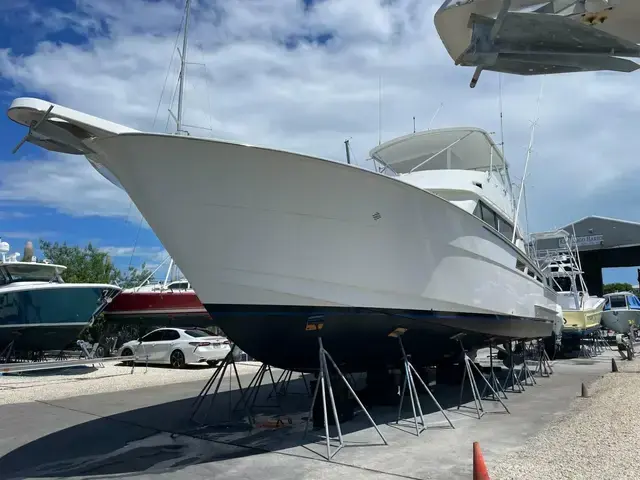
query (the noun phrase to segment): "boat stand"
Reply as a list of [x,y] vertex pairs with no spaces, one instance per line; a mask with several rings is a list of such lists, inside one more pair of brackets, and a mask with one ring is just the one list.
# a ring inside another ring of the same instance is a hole
[[[527,354],[526,345],[525,341],[520,341],[523,353],[523,363],[522,367],[519,372],[517,377],[521,385],[528,386],[533,386],[537,384],[533,374],[527,363]],[[521,382],[521,378],[524,374],[524,377]]]
[[481,394],[481,398],[497,400],[497,397],[492,393],[489,395],[485,396],[488,386],[490,386],[495,393],[499,396],[501,394],[504,400],[508,399],[507,395],[500,382],[495,372],[494,367],[493,361],[494,357],[493,354],[494,342],[492,339],[489,348],[490,372],[488,382],[484,387]]
[[613,351],[615,351],[614,347],[607,342],[604,336],[604,334],[602,330],[598,330],[596,333],[597,340],[598,342],[601,346],[603,350],[604,351],[608,350]]
[[[237,345],[234,344],[230,351],[216,368],[213,374],[205,384],[193,403],[191,409],[190,421],[204,425],[204,422],[198,422],[195,418],[209,392],[215,383],[215,387],[209,403],[209,408],[206,413],[204,420],[206,421],[212,408],[228,367],[232,366],[241,394],[242,399],[246,391],[243,390],[233,355]],[[231,385],[232,377],[230,374],[229,382]],[[250,417],[250,412],[246,411],[247,417]],[[254,424],[250,418],[250,425]],[[228,409],[231,411],[231,404]]]
[[15,342],[15,340],[11,340],[6,346],[0,353],[0,358],[4,359],[3,363],[9,363],[11,359],[13,353]]
[[[236,412],[241,408],[248,412],[250,421],[252,421],[255,416],[253,411],[254,407],[269,408],[278,408],[281,414],[283,413],[276,389],[276,383],[274,379],[271,367],[263,362],[258,371],[253,377],[249,384],[245,389],[241,391],[241,396],[232,410],[232,412]],[[264,377],[268,371],[271,381],[271,387],[272,391],[269,395],[268,399],[274,394],[278,405],[257,405],[256,403],[260,390],[263,385]]]
[[[504,391],[508,391],[511,393],[521,393],[525,391],[525,389],[519,379],[519,375],[516,374],[514,357],[513,354],[513,344],[511,340],[508,343],[509,366],[507,374],[502,386]],[[511,390],[509,391],[507,385],[509,381]],[[516,386],[519,388],[516,390]]]
[[537,372],[541,377],[545,378],[549,377],[554,373],[551,365],[551,361],[549,357],[545,347],[544,342],[537,340],[537,350],[538,348],[537,356],[538,356],[536,369],[533,371],[534,376]]
[[427,429],[425,422],[420,400],[413,376],[417,378],[434,403],[446,419],[452,429],[456,429],[453,424],[433,394],[415,369],[411,362],[411,356],[407,354],[402,341],[402,335],[408,330],[404,328],[396,328],[388,337],[397,338],[402,355],[404,370],[404,381],[401,391],[396,424],[400,422],[403,403],[406,391],[408,388],[411,403],[416,434],[418,436]]
[[[360,407],[386,446],[389,444],[375,423],[355,392],[330,355],[324,348],[321,337],[318,337],[319,353],[319,374],[309,412],[305,428],[304,435],[306,437],[312,417],[319,390],[322,390],[322,396],[326,444],[327,452],[326,460],[329,461],[345,446],[340,425],[328,368],[327,359],[331,362],[336,372]],[[329,434],[328,409],[327,399],[329,400],[333,415],[338,436],[339,445],[331,452],[331,438]]]
[[459,403],[457,409],[460,410],[463,405],[463,400],[465,381],[468,378],[474,400],[475,408],[478,418],[481,419],[486,412],[482,403],[481,396],[475,377],[474,372],[477,372],[490,390],[494,397],[504,408],[507,414],[511,414],[507,407],[481,371],[469,357],[462,342],[462,337],[466,334],[460,333],[450,338],[458,341],[462,352],[465,365],[461,385]]
[[595,355],[592,354],[591,348],[591,345],[587,345],[585,342],[585,337],[581,335],[580,339],[579,344],[580,345],[578,358],[579,357],[587,358],[591,358]]
[[[271,392],[268,397],[269,398],[275,395],[284,396],[289,394],[288,390],[291,382],[294,371],[290,370],[283,370],[275,383],[275,392]],[[304,373],[301,373],[301,378],[305,386],[305,393],[299,392],[292,392],[291,395],[304,395],[311,396],[310,388],[308,382]]]

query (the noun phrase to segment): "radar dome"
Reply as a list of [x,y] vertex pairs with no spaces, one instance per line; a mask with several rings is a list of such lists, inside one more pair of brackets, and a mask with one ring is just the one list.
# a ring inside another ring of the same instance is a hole
[[0,241],[0,253],[8,253],[10,250],[10,246],[8,242],[6,242],[2,241],[1,243]]

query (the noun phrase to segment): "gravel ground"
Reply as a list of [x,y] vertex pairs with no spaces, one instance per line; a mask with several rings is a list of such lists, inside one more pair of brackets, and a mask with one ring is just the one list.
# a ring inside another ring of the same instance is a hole
[[523,479],[531,480],[540,479],[548,480],[557,479],[603,479],[639,478],[637,472],[633,474],[640,437],[640,417],[636,414],[640,403],[640,361],[630,362],[618,361],[619,373],[609,373],[588,387],[589,398],[576,397],[569,415],[550,424],[518,450],[507,455],[487,466],[492,480]]
[[[136,365],[132,375],[131,368],[120,364],[106,363],[104,368],[77,367],[45,372],[33,372],[20,375],[0,375],[0,405],[6,404],[59,399],[82,395],[87,395],[136,389],[146,387],[194,381],[206,381],[214,372],[213,368],[206,366],[187,366],[187,368],[178,370],[160,366],[149,366],[147,370],[144,365]],[[260,366],[259,362],[236,362],[239,375],[255,373]]]

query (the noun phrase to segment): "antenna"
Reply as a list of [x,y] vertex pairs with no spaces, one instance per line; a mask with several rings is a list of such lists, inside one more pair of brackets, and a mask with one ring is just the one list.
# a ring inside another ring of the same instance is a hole
[[499,81],[499,105],[500,127],[500,137],[501,151],[503,158],[505,158],[504,149],[504,137],[503,114],[503,107],[502,84],[502,73],[499,73],[498,79]]
[[413,116],[413,133],[416,133],[416,118],[417,117]]
[[428,126],[427,130],[430,130],[434,119],[435,119],[437,115],[443,106],[443,105],[442,101],[439,106],[436,110],[429,123]]
[[530,138],[528,147],[523,174],[519,191],[517,204],[513,220],[514,229],[513,230],[512,242],[515,242],[517,227],[517,222],[519,214],[519,211],[524,189],[524,185],[527,175],[529,161],[531,156],[534,138],[535,128],[539,119],[539,114],[544,82],[544,77],[541,77],[540,89],[537,102],[537,111],[535,120],[532,122]]
[[379,98],[378,113],[379,117],[378,134],[379,134],[378,145],[382,144],[381,143],[382,120],[382,76],[383,75],[379,74]]
[[346,139],[344,142],[345,145],[346,157],[347,164],[351,164],[350,151],[349,145],[350,139]]
[[181,64],[179,78],[178,103],[177,119],[176,120],[178,134],[187,133],[182,131],[183,121],[182,123],[183,115],[184,80],[186,72],[187,60],[188,32],[191,0],[186,0],[185,13],[185,20],[182,52],[180,52]]

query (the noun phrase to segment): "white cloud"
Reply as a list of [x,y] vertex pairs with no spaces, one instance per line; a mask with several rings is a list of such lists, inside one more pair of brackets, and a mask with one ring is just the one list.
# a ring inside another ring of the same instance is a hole
[[[444,104],[431,127],[475,125],[500,134],[497,75],[486,71],[475,89],[467,87],[473,70],[454,66],[433,28],[433,15],[441,1],[326,0],[305,11],[300,0],[262,0],[215,2],[194,1],[189,59],[207,66],[190,65],[184,111],[186,123],[210,127],[212,136],[287,149],[344,160],[344,140],[350,137],[355,160],[363,165],[369,149],[378,143],[379,78],[382,79],[382,140],[410,132],[414,115],[418,129],[425,129],[440,104]],[[89,33],[85,45],[40,42],[32,55],[18,56],[0,49],[0,73],[26,90],[42,92],[58,103],[137,128],[164,130],[177,72],[177,57],[174,53],[169,79],[160,99],[182,12],[182,1],[102,0],[77,0],[77,11],[71,14],[51,11],[33,15],[49,16],[48,29],[59,30],[64,26]],[[606,192],[617,188],[621,179],[637,173],[635,150],[631,141],[640,98],[634,94],[638,77],[630,74],[581,74],[546,77],[527,195],[534,229],[563,224],[589,213],[640,219],[636,208],[606,202]],[[29,202],[41,202],[75,215],[125,216],[129,200],[90,168],[82,158],[53,155],[45,161],[28,160],[12,165],[1,181],[0,200],[24,198]],[[505,143],[514,178],[520,176],[541,79],[507,76],[503,77]],[[303,40],[330,34],[332,38],[324,45]],[[191,129],[193,134],[208,135],[208,131]]]
[[109,254],[110,257],[115,258],[139,258],[148,263],[152,263],[158,265],[166,259],[168,258],[168,254],[164,248],[160,247],[132,247],[110,246],[104,246],[99,248],[100,250]]
[[[46,155],[47,159],[23,159],[17,162],[4,162],[3,173],[0,183],[0,201],[11,201],[19,205],[39,204],[57,209],[63,213],[75,216],[89,216],[124,217],[137,225],[142,218],[139,212],[124,192],[104,179],[83,157],[50,153]],[[0,212],[0,218],[4,215],[15,215],[15,212]]]

